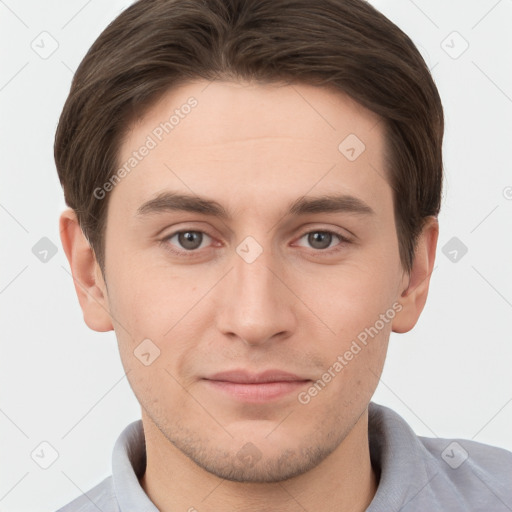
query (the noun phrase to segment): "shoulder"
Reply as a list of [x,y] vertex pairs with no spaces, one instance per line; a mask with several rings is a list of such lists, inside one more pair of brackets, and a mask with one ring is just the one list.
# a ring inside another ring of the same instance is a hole
[[113,487],[112,476],[109,476],[87,492],[79,496],[68,504],[57,510],[57,512],[96,512],[99,510],[111,512],[119,512],[119,508]]
[[438,475],[445,485],[450,485],[454,491],[462,495],[470,507],[482,502],[496,510],[507,509],[512,511],[512,452],[507,450],[478,442],[464,439],[429,438],[418,436],[418,440],[425,449],[438,471]]
[[371,403],[369,411],[369,437],[372,462],[381,472],[379,486],[369,511],[378,512],[395,508],[403,512],[416,512],[420,510],[462,511],[467,512],[512,512],[512,452],[471,440],[423,437],[416,435],[404,419],[386,406]]

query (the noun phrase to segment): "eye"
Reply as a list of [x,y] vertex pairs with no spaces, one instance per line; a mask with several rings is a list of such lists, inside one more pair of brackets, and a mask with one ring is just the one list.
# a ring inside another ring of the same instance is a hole
[[[212,237],[202,231],[194,230],[182,230],[173,233],[161,240],[167,250],[179,255],[188,255],[192,256],[195,253],[211,244]],[[345,245],[351,243],[349,239],[344,236],[340,233],[328,230],[312,230],[302,235],[299,240],[306,238],[308,243],[314,250],[318,252],[322,251],[328,253],[335,252],[342,249]],[[335,243],[337,238],[338,244]]]
[[[337,239],[342,243],[336,245],[342,245],[350,243],[349,239],[338,233],[332,231],[324,230],[313,230],[315,231],[310,231],[304,234],[299,240],[307,237],[307,242],[312,248],[320,251],[324,251],[328,249],[332,248],[331,243]],[[340,249],[340,246],[335,249],[336,250]]]
[[196,250],[202,248],[202,244],[205,238],[210,239],[211,237],[205,233],[200,231],[184,230],[175,233],[169,236],[162,240],[162,242],[167,243],[171,243],[173,239],[177,238],[176,239],[177,244],[180,245],[178,249],[170,248],[175,252],[181,253],[184,252],[191,252]]

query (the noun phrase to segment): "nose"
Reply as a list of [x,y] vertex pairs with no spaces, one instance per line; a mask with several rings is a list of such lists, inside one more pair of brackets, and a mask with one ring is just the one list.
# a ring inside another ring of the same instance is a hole
[[221,294],[220,300],[216,302],[219,308],[216,315],[218,329],[226,336],[240,340],[251,346],[263,345],[267,342],[281,340],[289,337],[295,331],[296,319],[293,307],[296,298],[287,286],[287,276],[283,273],[282,266],[269,252],[264,250],[254,261],[248,262],[236,253],[232,256],[233,269],[221,284],[221,289],[216,291]]

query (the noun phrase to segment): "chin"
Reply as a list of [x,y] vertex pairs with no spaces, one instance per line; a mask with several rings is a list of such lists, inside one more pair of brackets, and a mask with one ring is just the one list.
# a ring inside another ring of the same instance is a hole
[[[313,435],[301,441],[297,440],[288,449],[282,442],[272,443],[274,445],[258,448],[258,441],[239,442],[234,439],[229,440],[224,448],[221,443],[213,444],[211,440],[191,443],[189,438],[185,440],[174,439],[173,444],[200,468],[220,478],[235,482],[254,483],[274,483],[281,482],[306,473],[318,465],[337,448],[339,442],[330,436],[326,436],[322,439]],[[233,445],[241,445],[237,451],[233,451]]]

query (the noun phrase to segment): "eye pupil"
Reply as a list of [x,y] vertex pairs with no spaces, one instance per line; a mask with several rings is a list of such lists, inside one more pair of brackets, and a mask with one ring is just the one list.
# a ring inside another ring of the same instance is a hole
[[[332,240],[332,234],[325,232],[317,231],[319,232],[313,232],[308,235],[308,241],[314,248],[319,249],[323,249],[328,248]],[[317,245],[318,242],[320,246]]]
[[190,231],[186,231],[188,232],[183,232],[178,235],[179,242],[183,248],[191,250],[196,249],[201,245],[202,239],[202,233],[198,232]]

